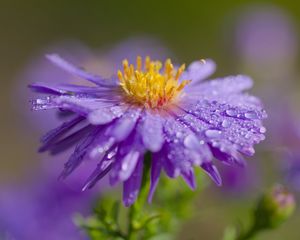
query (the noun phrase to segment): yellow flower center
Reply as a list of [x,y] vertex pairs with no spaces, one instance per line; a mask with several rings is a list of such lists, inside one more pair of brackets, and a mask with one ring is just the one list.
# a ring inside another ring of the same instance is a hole
[[185,68],[185,64],[181,65],[176,71],[170,59],[165,60],[164,69],[161,71],[163,64],[159,61],[152,61],[150,57],[146,57],[143,66],[142,59],[139,55],[136,60],[136,68],[133,64],[129,64],[127,59],[123,60],[123,72],[119,70],[118,72],[118,76],[121,86],[129,100],[143,105],[149,108],[158,108],[166,105],[179,96],[185,86],[191,82],[190,80],[178,81]]

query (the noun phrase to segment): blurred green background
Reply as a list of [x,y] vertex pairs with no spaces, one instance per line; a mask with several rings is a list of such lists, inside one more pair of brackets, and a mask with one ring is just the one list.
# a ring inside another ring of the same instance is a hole
[[[210,57],[218,63],[218,76],[234,74],[244,70],[236,67],[235,53],[231,53],[228,42],[233,41],[231,25],[242,11],[253,5],[274,6],[284,10],[294,22],[298,29],[300,25],[300,3],[294,0],[268,1],[200,1],[193,0],[180,1],[176,0],[170,1],[101,1],[55,0],[49,1],[25,0],[0,0],[0,27],[1,31],[0,46],[0,77],[1,81],[0,96],[1,111],[0,116],[0,150],[1,154],[0,169],[0,182],[10,181],[19,178],[39,160],[36,151],[39,136],[35,133],[29,134],[25,131],[26,125],[17,110],[17,105],[21,105],[25,108],[29,108],[29,102],[19,102],[14,90],[18,76],[26,63],[35,54],[49,45],[70,39],[75,39],[84,43],[89,47],[97,49],[109,48],[127,38],[139,35],[147,35],[157,38],[173,51],[180,61],[188,63],[194,59]],[[179,239],[219,239],[225,226],[238,218],[245,216],[245,208],[250,207],[251,199],[236,201],[220,201],[220,197],[213,192],[208,191],[200,200],[199,207],[204,213],[186,224]],[[300,239],[299,218],[295,217],[275,233],[267,233],[258,239],[281,239],[296,240]],[[28,90],[24,83],[24,92]],[[258,83],[261,79],[255,79]]]

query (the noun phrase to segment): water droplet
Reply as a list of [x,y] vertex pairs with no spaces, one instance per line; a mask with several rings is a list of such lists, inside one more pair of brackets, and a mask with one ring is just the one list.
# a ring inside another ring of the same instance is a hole
[[245,113],[245,117],[248,119],[258,119],[258,116],[256,112],[252,111]]
[[222,132],[220,130],[210,129],[205,131],[205,135],[210,138],[219,138],[221,136]]
[[177,138],[181,138],[182,137],[182,133],[181,132],[177,132],[176,135]]
[[222,126],[222,127],[226,128],[230,127],[231,123],[230,121],[225,119],[224,121],[223,119]]
[[117,150],[117,148],[112,151],[108,153],[107,157],[108,159],[112,159],[116,154]]
[[251,135],[250,133],[247,133],[245,136],[246,139],[250,139]]
[[265,133],[266,132],[266,128],[264,127],[260,127],[259,132],[261,133]]
[[123,171],[126,171],[128,167],[128,163],[127,162],[123,162],[121,167]]
[[199,143],[197,138],[195,137],[196,136],[191,134],[189,135],[186,137],[185,136],[184,143],[184,144],[187,148],[192,149],[197,149],[199,147]]
[[233,109],[230,109],[226,110],[226,113],[227,115],[232,117],[237,115],[237,111]]

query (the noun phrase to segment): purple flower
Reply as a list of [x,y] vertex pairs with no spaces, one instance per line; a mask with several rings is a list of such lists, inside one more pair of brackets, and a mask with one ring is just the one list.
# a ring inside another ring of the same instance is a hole
[[142,178],[144,153],[149,150],[152,154],[149,202],[151,200],[159,179],[162,169],[171,178],[181,176],[193,190],[196,186],[193,167],[200,166],[220,186],[221,178],[217,169],[213,162],[213,157],[226,164],[244,165],[243,155],[250,156],[254,154],[253,145],[264,139],[265,130],[261,120],[267,116],[258,98],[242,92],[252,87],[252,80],[246,76],[231,76],[208,81],[200,82],[214,72],[216,66],[212,60],[204,60],[193,62],[186,70],[184,65],[174,67],[170,60],[166,60],[164,65],[159,61],[152,61],[148,56],[143,63],[142,57],[137,57],[136,66],[124,59],[123,69],[108,79],[86,72],[84,69],[76,67],[55,54],[46,55],[51,62],[72,74],[91,82],[95,86],[86,86],[70,84],[53,84],[37,83],[30,85],[33,90],[48,95],[32,101],[34,110],[58,109],[64,112],[70,113],[69,119],[43,137],[40,151],[48,151],[53,154],[63,151],[72,146],[76,145],[72,154],[66,164],[60,177],[65,178],[85,161],[95,162],[95,169],[83,186],[83,190],[93,187],[104,175],[108,175],[111,186],[123,181],[123,201],[126,206],[133,204],[138,194]]

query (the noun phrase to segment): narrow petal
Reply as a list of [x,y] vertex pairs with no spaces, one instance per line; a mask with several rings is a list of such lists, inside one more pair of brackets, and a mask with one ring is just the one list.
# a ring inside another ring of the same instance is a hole
[[86,116],[92,112],[104,108],[111,107],[115,105],[115,103],[107,102],[103,100],[99,99],[91,98],[78,97],[68,96],[61,96],[53,99],[57,106],[59,108],[70,111]]
[[59,104],[56,102],[55,101],[56,97],[52,96],[48,96],[46,97],[42,97],[35,99],[34,99],[30,101],[31,105],[31,109],[35,111],[46,110],[52,109],[59,108]]
[[53,94],[65,94],[68,92],[62,89],[61,89],[56,85],[48,83],[40,83],[36,82],[29,85],[28,87],[35,91],[36,91],[40,93]]
[[86,125],[88,126],[83,127],[77,131],[67,136],[55,143],[47,149],[50,153],[52,155],[56,155],[65,151],[73,147],[80,142],[83,138],[87,137],[90,132],[93,131],[94,127],[90,125]]
[[100,180],[112,169],[113,164],[115,160],[116,149],[115,149],[107,153],[105,157],[101,159],[97,167],[89,177],[84,185],[82,189],[82,191],[85,191],[86,189],[90,189]]
[[153,196],[159,180],[162,167],[162,161],[161,157],[163,157],[158,153],[156,154],[152,154],[151,169],[150,189],[149,191],[148,198],[148,202],[151,203],[152,201]]
[[84,120],[85,119],[81,116],[77,116],[73,118],[72,119],[65,122],[60,126],[50,131],[41,138],[41,142],[45,145],[50,144],[48,143],[52,142],[60,137],[64,134],[69,131],[76,125],[80,122]]
[[110,174],[110,185],[114,185],[118,182],[127,180],[132,174],[138,162],[138,160],[141,155],[138,151],[134,150],[130,151],[124,156],[117,155],[116,160]]
[[102,77],[89,73],[85,71],[81,68],[79,68],[68,62],[56,54],[50,54],[46,55],[46,56],[48,60],[49,60],[54,64],[68,72],[74,75],[82,78],[87,80],[100,86],[115,86],[116,84],[115,82],[108,80],[102,78]]
[[64,169],[60,176],[60,178],[65,178],[69,175],[81,164],[85,157],[87,153],[90,146],[93,142],[99,133],[101,131],[98,129],[96,129],[90,133],[88,137],[84,138],[82,142],[79,144],[78,144],[73,153],[65,164]]
[[143,161],[142,156],[138,161],[138,162],[131,176],[124,182],[123,189],[123,202],[126,207],[128,207],[134,203],[137,198],[138,195],[140,190],[143,173]]
[[206,162],[201,165],[201,168],[205,170],[205,171],[218,186],[221,186],[222,184],[222,180],[218,170],[217,169],[212,163]]
[[186,172],[182,172],[181,174],[183,178],[189,187],[193,190],[197,189],[196,188],[196,182],[193,168],[190,169],[190,170]]
[[54,155],[66,150],[70,147],[74,146],[76,143],[80,142],[80,140],[87,136],[93,129],[93,126],[89,125],[86,125],[82,127],[73,132],[68,135],[65,136],[46,143],[42,145],[39,149],[39,152],[50,151],[51,154]]
[[29,85],[28,87],[37,92],[42,93],[48,94],[65,95],[84,94],[84,95],[97,96],[102,93],[102,94],[107,93],[112,91],[111,89],[98,87],[83,86],[71,84],[59,84],[43,83],[37,82]]
[[216,147],[211,147],[212,151],[213,154],[215,158],[225,163],[226,164],[233,165],[237,165],[241,167],[243,167],[246,165],[246,161],[244,159],[241,154],[239,154],[237,150],[233,149],[229,149],[229,144],[225,145],[227,146],[221,146],[223,147],[218,146],[218,148],[215,144]]

